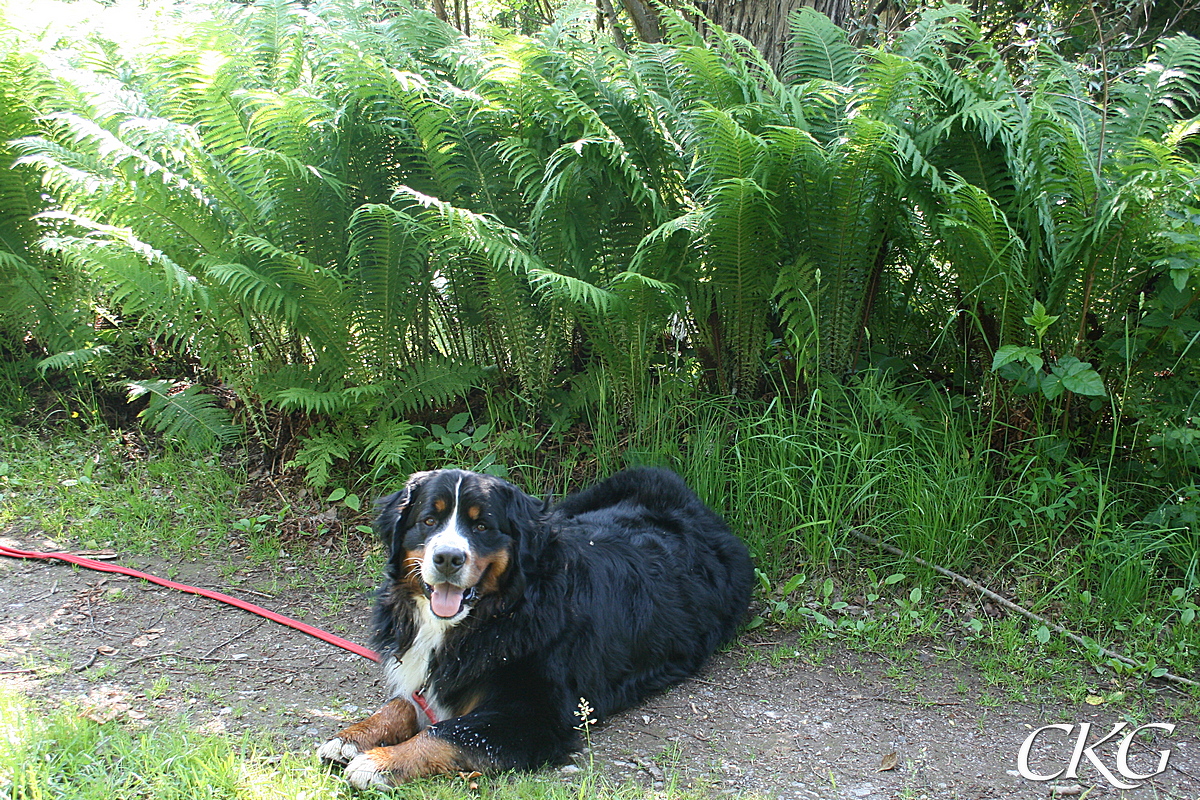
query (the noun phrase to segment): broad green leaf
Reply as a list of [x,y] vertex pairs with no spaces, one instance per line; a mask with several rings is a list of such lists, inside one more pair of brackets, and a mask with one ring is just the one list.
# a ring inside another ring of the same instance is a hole
[[1052,374],[1059,379],[1062,388],[1083,395],[1104,396],[1105,392],[1102,379],[1089,362],[1083,362],[1073,356],[1064,356],[1052,368]]
[[1048,399],[1053,400],[1061,396],[1064,390],[1061,379],[1058,374],[1049,374],[1041,377],[1039,385],[1044,396]]
[[1191,271],[1187,269],[1174,268],[1170,270],[1170,276],[1173,284],[1176,290],[1182,293],[1186,288],[1189,279],[1191,275]]
[[1067,389],[1077,394],[1093,396],[1105,396],[1106,393],[1101,376],[1095,370],[1087,369],[1076,373],[1064,376],[1061,384]]
[[782,595],[786,597],[796,590],[806,579],[806,574],[801,573],[792,576],[784,585],[781,591]]
[[1035,347],[1014,345],[1005,345],[997,350],[994,357],[992,367],[993,371],[1007,364],[1019,361],[1023,361],[1029,364],[1036,370],[1040,370],[1044,363],[1041,355],[1041,351]]

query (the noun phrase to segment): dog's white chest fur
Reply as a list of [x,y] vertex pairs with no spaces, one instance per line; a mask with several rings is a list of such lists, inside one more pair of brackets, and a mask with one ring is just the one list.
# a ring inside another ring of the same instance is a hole
[[417,598],[416,631],[412,644],[406,651],[390,658],[384,668],[388,699],[402,697],[417,705],[417,717],[422,728],[426,728],[430,721],[424,710],[414,701],[414,693],[420,692],[438,720],[443,720],[450,716],[438,700],[435,686],[430,683],[430,661],[433,654],[441,645],[448,630],[454,625],[454,621],[440,618],[433,614],[427,598]]

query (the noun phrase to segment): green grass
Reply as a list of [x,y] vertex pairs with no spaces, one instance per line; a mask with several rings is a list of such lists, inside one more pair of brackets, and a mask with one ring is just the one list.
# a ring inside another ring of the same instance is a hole
[[464,800],[482,797],[497,800],[642,800],[646,798],[682,800],[698,795],[676,789],[669,781],[663,790],[647,790],[631,784],[615,785],[588,768],[567,779],[556,771],[478,778],[478,792],[457,776],[417,781],[391,793],[357,792],[311,754],[299,755],[287,752],[272,740],[247,734],[232,736],[195,731],[185,719],[157,724],[153,729],[119,722],[96,723],[66,706],[46,712],[15,693],[0,691],[0,795],[8,800],[316,800],[347,800],[365,797],[391,797],[401,800]]
[[238,469],[222,463],[218,455],[189,453],[168,449],[149,457],[116,434],[98,427],[84,428],[71,424],[47,429],[0,428],[0,527],[65,539],[88,549],[107,547],[141,553],[152,551],[171,553],[192,551],[223,542],[235,519],[234,508],[242,478]]
[[183,723],[151,729],[127,726],[113,722],[99,724],[66,707],[45,714],[15,694],[0,695],[0,788],[10,800],[41,800],[48,797],[76,800],[122,800],[138,798],[196,800],[323,797],[348,799],[351,793],[310,759],[285,754],[274,760],[270,744],[245,737],[231,738],[196,732]]

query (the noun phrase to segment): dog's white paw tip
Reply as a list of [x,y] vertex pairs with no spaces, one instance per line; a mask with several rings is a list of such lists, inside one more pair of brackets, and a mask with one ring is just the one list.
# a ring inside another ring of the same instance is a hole
[[358,789],[363,790],[374,787],[383,788],[390,788],[391,784],[384,778],[384,773],[379,770],[374,761],[366,754],[359,754],[353,758],[345,768],[344,774],[349,783]]
[[318,757],[324,760],[336,763],[347,763],[360,754],[359,748],[351,742],[346,742],[339,738],[335,738],[326,742],[318,748],[317,753]]

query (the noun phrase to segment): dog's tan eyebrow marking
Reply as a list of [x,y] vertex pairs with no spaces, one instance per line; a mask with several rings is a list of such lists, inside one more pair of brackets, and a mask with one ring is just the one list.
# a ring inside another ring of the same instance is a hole
[[477,505],[473,505],[467,508],[467,515],[472,521],[476,520],[480,517],[481,513],[481,508]]
[[441,499],[436,499],[433,504],[434,509],[439,513],[445,511],[447,504],[445,500]]

